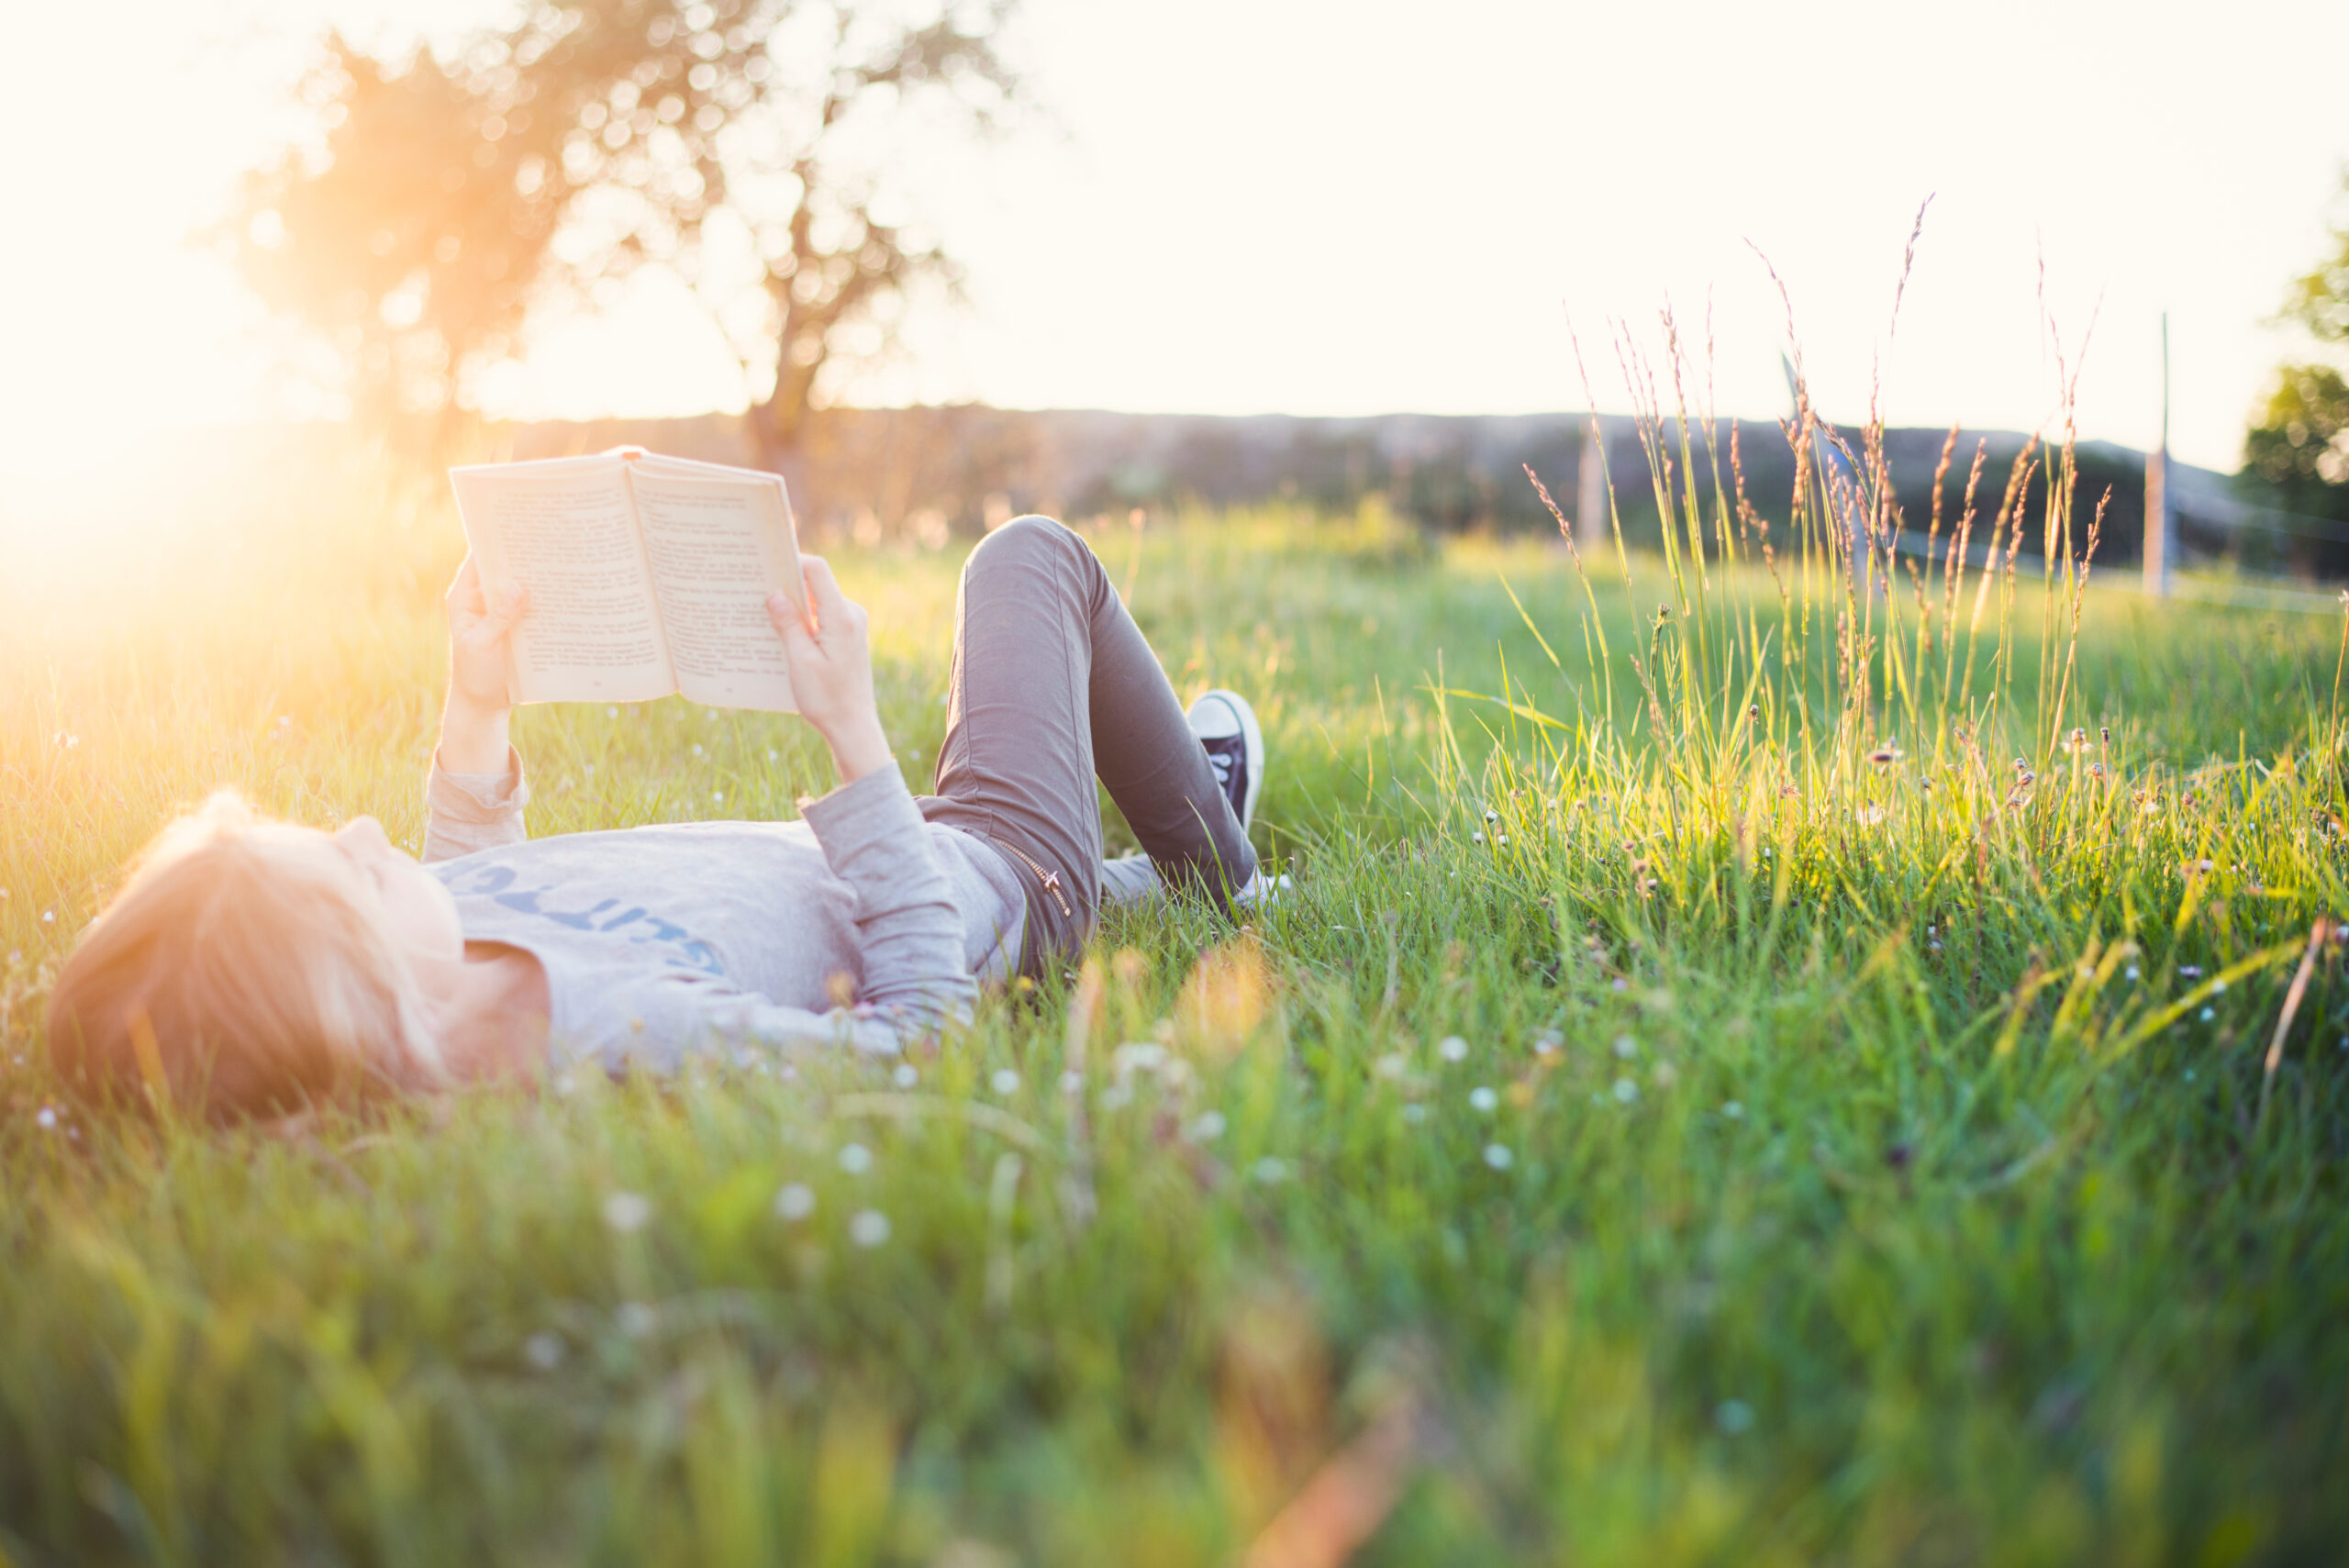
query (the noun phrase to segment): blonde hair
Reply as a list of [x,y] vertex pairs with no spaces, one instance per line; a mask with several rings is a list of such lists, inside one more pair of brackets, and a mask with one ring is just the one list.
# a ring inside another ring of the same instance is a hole
[[120,893],[82,936],[51,994],[47,1030],[52,1062],[66,1082],[94,1098],[166,1102],[216,1120],[288,1114],[334,1097],[437,1084],[446,1073],[417,989],[376,901],[362,895],[362,873],[332,855],[319,855],[299,829],[258,818],[242,798],[225,791],[165,829],[139,859]]

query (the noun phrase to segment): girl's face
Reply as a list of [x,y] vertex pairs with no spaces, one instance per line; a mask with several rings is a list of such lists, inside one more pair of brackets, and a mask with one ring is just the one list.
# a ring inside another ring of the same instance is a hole
[[392,844],[377,819],[362,815],[330,835],[316,834],[323,851],[339,855],[359,873],[361,881],[379,898],[396,941],[413,956],[461,962],[464,955],[464,941],[454,899],[447,888],[412,857]]

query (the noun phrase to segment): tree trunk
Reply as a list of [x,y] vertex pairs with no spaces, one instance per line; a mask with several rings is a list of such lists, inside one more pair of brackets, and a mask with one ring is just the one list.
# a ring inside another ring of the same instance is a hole
[[751,406],[745,418],[753,451],[754,466],[782,476],[794,520],[805,544],[807,532],[817,521],[802,417],[776,409],[774,397]]

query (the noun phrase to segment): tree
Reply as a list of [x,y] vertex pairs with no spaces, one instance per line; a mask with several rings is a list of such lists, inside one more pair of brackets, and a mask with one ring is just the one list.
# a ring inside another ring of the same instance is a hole
[[[2337,365],[2320,361],[2281,364],[2246,433],[2243,455],[2244,477],[2279,507],[2316,517],[2349,522],[2349,382]],[[2349,344],[2349,226],[2333,229],[2331,254],[2291,286],[2282,319],[2302,327],[2319,345],[2335,349]],[[2307,566],[2344,554],[2337,541],[2325,550],[2305,540],[2293,553]]]
[[[797,466],[808,410],[829,391],[829,373],[889,344],[909,290],[926,282],[953,291],[961,273],[952,256],[894,211],[908,141],[994,134],[1014,124],[1026,102],[996,44],[1015,0],[887,5],[840,0],[571,0],[526,6],[509,24],[405,60],[384,59],[332,34],[301,88],[321,133],[247,176],[237,212],[222,230],[256,292],[334,346],[362,413],[443,412],[473,401],[482,374],[513,356],[528,308],[562,295],[596,300],[630,267],[658,261],[685,275],[728,335],[752,395],[751,428],[761,461],[782,470]],[[711,252],[737,257],[740,287],[726,287]]]

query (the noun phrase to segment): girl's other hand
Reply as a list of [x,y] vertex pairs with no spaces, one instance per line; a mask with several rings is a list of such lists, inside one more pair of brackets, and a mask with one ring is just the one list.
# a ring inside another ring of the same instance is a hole
[[895,762],[882,728],[874,698],[866,610],[845,598],[828,563],[818,556],[803,556],[804,583],[811,617],[805,621],[787,595],[777,589],[766,600],[769,616],[786,649],[792,688],[801,713],[829,742],[844,784]]
[[507,643],[511,631],[529,607],[527,590],[513,584],[501,585],[494,596],[484,588],[475,560],[469,554],[462,564],[445,599],[450,632],[450,706],[462,705],[481,712],[502,712],[511,707],[507,673]]

